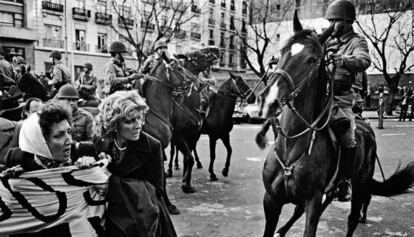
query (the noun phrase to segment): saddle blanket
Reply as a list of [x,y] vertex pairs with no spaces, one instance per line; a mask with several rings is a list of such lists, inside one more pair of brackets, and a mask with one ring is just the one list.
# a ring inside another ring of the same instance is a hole
[[101,224],[103,215],[105,211],[105,198],[102,193],[102,189],[108,181],[108,176],[104,168],[98,166],[86,169],[80,169],[75,166],[68,166],[59,168],[40,170],[24,173],[17,178],[0,177],[0,236],[9,234],[30,233],[36,232],[62,224],[68,224],[71,236],[98,236],[98,233],[103,230]]

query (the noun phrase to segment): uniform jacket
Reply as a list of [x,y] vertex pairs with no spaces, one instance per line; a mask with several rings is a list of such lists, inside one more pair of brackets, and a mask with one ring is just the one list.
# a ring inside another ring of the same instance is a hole
[[118,90],[123,90],[126,88],[126,84],[130,81],[124,71],[122,64],[120,61],[113,58],[111,58],[109,63],[104,67],[105,80],[105,84],[108,89],[109,93],[112,93]]
[[94,126],[94,119],[91,113],[80,108],[78,108],[76,112],[73,113],[72,118],[72,131],[71,135],[73,140],[78,142],[83,141],[92,141]]
[[19,134],[21,126],[21,123],[17,123],[0,117],[0,165],[5,163],[4,158],[9,149],[18,146]]
[[4,57],[0,55],[0,87],[15,85],[16,83],[16,76],[12,66]]
[[159,54],[157,53],[155,53],[151,55],[146,59],[141,68],[141,72],[144,74],[148,74],[147,73],[151,74],[151,72],[162,60]]
[[97,77],[91,72],[88,74],[87,75],[84,71],[79,77],[78,81],[79,85],[79,87],[83,86],[82,88],[87,90],[91,93],[95,94],[95,93],[97,86]]
[[326,45],[326,49],[328,53],[341,54],[344,56],[344,62],[343,66],[336,68],[334,79],[335,79],[335,94],[340,95],[345,92],[350,91],[353,85],[360,90],[362,89],[362,85],[354,84],[358,81],[362,81],[364,77],[365,70],[370,66],[371,62],[367,43],[364,37],[356,33],[352,30],[339,38],[328,38]]
[[124,152],[120,157],[116,157],[114,143],[102,140],[97,143],[97,148],[98,152],[105,152],[113,157],[113,160],[108,167],[112,174],[109,182],[107,199],[108,203],[106,226],[106,231],[108,236],[116,236],[123,237],[130,236],[173,237],[177,236],[161,196],[164,191],[164,175],[162,151],[160,142],[146,133],[142,132],[138,141],[129,141]]
[[52,79],[51,84],[54,84],[57,91],[63,85],[70,83],[71,83],[71,74],[69,70],[63,63],[64,62],[59,61],[54,65],[52,73]]

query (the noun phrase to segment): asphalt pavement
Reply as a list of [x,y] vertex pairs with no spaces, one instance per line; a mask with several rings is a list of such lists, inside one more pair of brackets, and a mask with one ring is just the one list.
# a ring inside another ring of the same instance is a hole
[[[233,148],[232,161],[228,178],[224,178],[221,174],[225,159],[225,149],[221,142],[217,144],[215,171],[219,181],[215,182],[209,181],[208,167],[209,161],[208,138],[203,135],[199,143],[198,149],[204,169],[193,169],[193,185],[199,192],[192,194],[184,194],[180,188],[181,184],[182,170],[175,171],[174,177],[168,180],[168,191],[172,200],[182,212],[180,215],[172,217],[179,236],[188,237],[208,236],[217,237],[262,236],[265,222],[262,202],[264,191],[261,174],[265,156],[268,150],[261,150],[254,144],[254,137],[261,125],[242,124],[235,126],[231,134],[231,141]],[[368,210],[368,224],[360,224],[354,236],[414,236],[414,200],[413,189],[408,193],[390,198],[374,196]],[[377,121],[373,115],[369,120],[375,131],[378,145],[378,152],[386,177],[390,176],[399,165],[403,165],[414,160],[414,122],[397,122],[395,118],[387,118],[384,123],[385,129],[380,130],[376,128]],[[334,201],[323,214],[318,227],[318,236],[336,237],[345,236],[347,217],[350,211],[350,203],[342,203]],[[292,228],[287,236],[302,236],[304,228],[304,220],[303,216]],[[293,211],[293,205],[286,205],[282,212],[279,223],[279,227],[288,220]],[[378,181],[382,179],[377,165],[374,176]],[[180,164],[182,169],[182,159],[180,155]],[[270,131],[268,137],[272,136]]]

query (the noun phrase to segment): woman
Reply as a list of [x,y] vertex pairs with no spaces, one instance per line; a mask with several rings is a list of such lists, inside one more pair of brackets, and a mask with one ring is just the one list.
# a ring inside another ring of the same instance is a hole
[[42,100],[38,98],[34,97],[32,97],[27,100],[23,108],[22,120],[27,118],[32,114],[36,112],[39,112],[43,107],[44,106]]
[[[15,177],[24,172],[63,167],[75,164],[82,168],[90,167],[96,160],[92,151],[88,156],[81,156],[79,150],[85,150],[85,144],[74,144],[71,137],[70,112],[70,108],[65,104],[59,101],[52,101],[47,103],[40,113],[34,113],[27,118],[23,123],[20,131],[19,140],[19,147],[10,149],[6,155],[5,160],[6,167],[11,167],[2,174],[10,177]],[[40,223],[29,215],[26,225],[16,229],[20,233],[12,236],[30,237],[45,236],[98,236],[97,230],[92,226],[87,224],[88,212],[86,205],[81,206],[77,206],[78,201],[72,204],[71,200],[75,194],[69,192],[66,197],[64,214],[59,217]],[[30,205],[37,205],[34,210],[40,206],[47,208],[48,203],[42,203],[42,200],[38,200]],[[67,218],[73,210],[77,210],[75,215],[77,220]],[[73,225],[77,231],[82,230],[83,234],[74,234]],[[49,196],[53,199],[56,199],[52,192]],[[13,195],[18,201],[22,203],[18,196]],[[33,188],[33,190],[38,190],[40,186]],[[76,195],[83,196],[81,192]],[[58,172],[57,168],[52,172]],[[31,211],[28,207],[26,212]],[[11,216],[17,220],[19,218]]]
[[97,144],[98,151],[104,152],[112,157],[112,162],[107,166],[112,175],[109,180],[107,197],[108,205],[106,216],[106,236],[160,236],[164,237],[177,236],[162,197],[163,189],[163,177],[164,173],[162,151],[159,141],[142,131],[148,107],[142,98],[134,91],[118,91],[105,99],[99,107],[100,112],[97,117],[98,123],[98,128],[102,138]]

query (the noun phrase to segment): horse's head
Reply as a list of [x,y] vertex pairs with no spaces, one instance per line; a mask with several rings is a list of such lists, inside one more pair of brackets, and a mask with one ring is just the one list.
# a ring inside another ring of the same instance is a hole
[[294,23],[294,34],[288,41],[286,45],[282,48],[281,53],[275,72],[270,76],[267,86],[263,92],[260,108],[260,114],[265,117],[268,117],[275,113],[279,106],[279,103],[282,107],[286,101],[292,100],[302,92],[305,86],[309,86],[312,79],[317,75],[319,67],[323,59],[323,44],[332,32],[333,28],[332,26],[326,30],[320,37],[315,31],[307,29],[303,29],[295,11],[293,25]]
[[189,70],[194,74],[197,75],[201,72],[209,68],[213,65],[217,63],[220,56],[220,52],[219,48],[215,47],[208,47],[210,48],[206,48],[186,54],[183,54],[175,55],[175,57],[181,60],[183,60],[183,66]]
[[[255,95],[251,93],[253,91],[252,90],[248,85],[244,79],[240,76],[231,72],[229,73],[230,77],[228,80],[224,82],[220,89],[226,94],[232,97],[246,99],[248,99],[248,101],[255,100],[254,96]],[[249,98],[245,97],[249,96]]]

